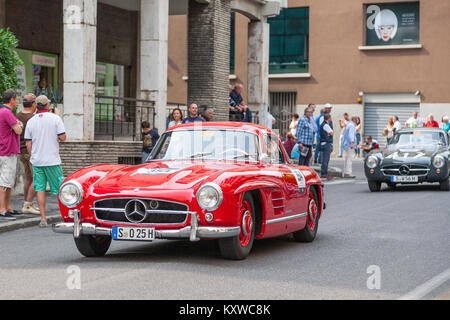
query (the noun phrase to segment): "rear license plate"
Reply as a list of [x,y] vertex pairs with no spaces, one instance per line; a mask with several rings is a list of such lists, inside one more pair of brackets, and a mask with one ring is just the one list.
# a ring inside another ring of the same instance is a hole
[[411,183],[418,182],[418,176],[391,176],[391,182],[407,183]]
[[117,240],[123,240],[144,241],[151,241],[155,239],[155,228],[131,227],[113,226],[112,231],[112,239]]

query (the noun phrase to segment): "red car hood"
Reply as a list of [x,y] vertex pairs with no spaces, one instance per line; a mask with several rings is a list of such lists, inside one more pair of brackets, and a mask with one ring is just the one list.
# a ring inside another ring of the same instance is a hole
[[226,162],[210,161],[156,161],[137,166],[129,166],[121,168],[112,172],[107,175],[96,184],[95,188],[104,189],[117,189],[121,190],[139,188],[143,190],[148,189],[153,189],[184,190],[192,188],[198,183],[220,172],[246,167],[249,165],[243,164]]

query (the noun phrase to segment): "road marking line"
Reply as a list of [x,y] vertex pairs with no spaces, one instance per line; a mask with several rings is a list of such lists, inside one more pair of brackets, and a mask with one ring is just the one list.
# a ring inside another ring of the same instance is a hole
[[399,298],[398,300],[418,300],[422,298],[449,280],[450,280],[450,268],[440,274],[434,277],[428,281],[419,286],[405,295]]
[[328,182],[324,182],[325,185],[333,185],[342,184],[349,183],[353,183],[356,181],[354,180],[342,180],[340,181],[334,181]]

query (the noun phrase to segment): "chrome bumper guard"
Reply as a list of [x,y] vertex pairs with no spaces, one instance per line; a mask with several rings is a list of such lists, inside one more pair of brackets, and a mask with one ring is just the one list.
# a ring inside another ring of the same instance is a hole
[[[203,238],[223,238],[237,236],[240,232],[240,227],[208,227],[198,226],[198,218],[196,212],[190,212],[191,220],[190,226],[187,226],[180,229],[155,230],[155,238],[162,239],[178,239],[187,238],[191,241],[197,241]],[[72,234],[76,239],[81,235],[91,235],[112,236],[112,229],[110,228],[99,227],[90,223],[80,223],[80,210],[69,210],[69,216],[75,221],[72,223],[61,223],[53,224],[52,227],[53,231],[57,233],[68,233]]]

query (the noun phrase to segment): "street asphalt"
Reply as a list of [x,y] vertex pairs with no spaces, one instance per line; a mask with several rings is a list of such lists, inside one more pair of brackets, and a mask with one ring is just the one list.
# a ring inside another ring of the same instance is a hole
[[[438,185],[400,186],[393,190],[385,186],[380,193],[369,193],[361,161],[354,164],[355,179],[326,182],[325,193],[327,208],[319,224],[318,236],[313,243],[296,243],[288,236],[256,242],[249,257],[243,261],[232,261],[221,259],[214,241],[189,242],[160,240],[150,243],[114,242],[104,258],[85,258],[80,255],[70,235],[56,234],[49,229],[30,228],[0,233],[0,299],[257,299],[397,299],[401,298],[450,299],[450,224],[449,193],[440,191]],[[74,288],[72,280],[75,274],[80,274],[80,289]],[[331,165],[342,168],[343,161],[333,160]]]

